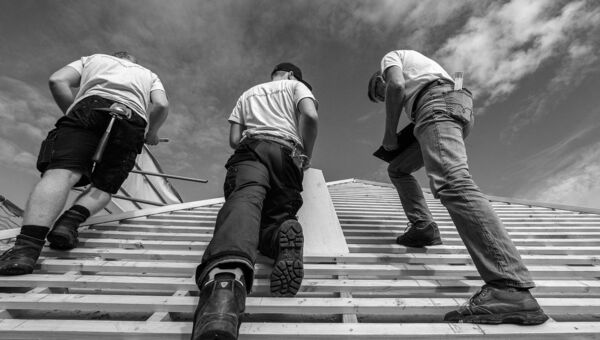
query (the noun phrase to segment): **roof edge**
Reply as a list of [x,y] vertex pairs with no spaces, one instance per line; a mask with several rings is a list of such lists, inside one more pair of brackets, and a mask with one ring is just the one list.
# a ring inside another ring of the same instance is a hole
[[[600,209],[596,208],[592,208],[559,204],[523,199],[489,195],[484,195],[491,201],[495,201],[507,203],[541,207],[557,210],[562,210],[600,215]],[[327,187],[349,183],[361,183],[371,185],[394,188],[393,184],[389,183],[379,182],[353,178],[349,179],[327,182]],[[430,189],[423,188],[423,191],[432,194]]]

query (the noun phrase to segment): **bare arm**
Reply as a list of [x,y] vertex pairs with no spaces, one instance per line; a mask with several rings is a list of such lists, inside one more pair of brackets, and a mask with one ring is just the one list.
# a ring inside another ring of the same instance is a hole
[[317,109],[314,101],[310,98],[304,98],[299,102],[298,107],[300,112],[299,123],[299,129],[300,137],[302,138],[305,155],[310,159],[312,156],[313,150],[318,132],[318,118]]
[[49,88],[56,103],[64,114],[70,106],[71,106],[74,100],[74,96],[71,90],[71,88],[79,87],[81,76],[75,69],[69,66],[65,66],[51,75],[49,79]]
[[156,90],[151,92],[150,97],[152,103],[152,107],[150,112],[148,115],[149,124],[148,131],[146,135],[146,143],[150,145],[154,145],[158,144],[159,140],[158,135],[158,131],[165,121],[168,115],[168,111],[169,105],[165,92],[161,90]]
[[396,66],[392,66],[385,70],[386,88],[385,102],[386,110],[386,116],[385,129],[383,141],[383,145],[386,150],[393,150],[398,148],[396,131],[406,95],[405,90],[405,80],[402,73],[402,70]]
[[245,130],[245,126],[237,123],[231,122],[230,128],[229,143],[231,147],[231,148],[236,149],[240,141],[242,136],[242,132]]

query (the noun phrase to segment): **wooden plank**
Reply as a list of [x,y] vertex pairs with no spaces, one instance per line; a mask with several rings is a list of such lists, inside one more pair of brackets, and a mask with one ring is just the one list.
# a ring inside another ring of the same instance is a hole
[[[356,264],[315,264],[307,263],[304,269],[306,275],[342,275],[387,277],[422,276],[430,275],[441,276],[479,276],[474,266],[470,265],[424,265],[402,264],[374,264],[367,266]],[[97,272],[163,273],[181,274],[190,273],[197,267],[197,262],[166,262],[118,261],[82,260],[43,259],[39,264],[42,270],[53,271],[68,271],[73,270]],[[529,270],[535,278],[581,278],[598,277],[600,273],[600,267],[594,266],[529,266]],[[260,263],[255,266],[257,275],[266,275],[270,274],[271,267]]]
[[[349,244],[349,249],[353,252],[380,253],[392,253],[396,254],[407,253],[464,253],[467,249],[462,245],[447,245],[422,248],[409,248],[395,244],[370,244],[366,245],[362,244]],[[540,255],[544,254],[551,255],[598,255],[598,246],[541,246],[521,246],[517,245],[520,254],[529,254]]]
[[[339,314],[398,315],[425,315],[442,317],[446,313],[457,308],[465,303],[467,299],[457,298],[299,298],[248,297],[246,301],[246,313],[287,314]],[[67,310],[133,312],[145,311],[152,312],[171,312],[192,313],[198,302],[198,297],[121,295],[53,294],[20,294],[0,293],[0,308],[5,309],[50,310]],[[556,316],[589,314],[590,315],[598,314],[600,309],[600,298],[541,298],[537,300],[547,314]]]
[[0,240],[6,240],[14,238],[20,233],[21,228],[19,227],[20,228],[15,228],[0,230]]
[[[328,254],[315,254],[304,256],[304,263],[330,262],[347,263],[401,263],[424,264],[472,264],[471,258],[467,253],[465,248],[461,252],[449,250],[442,252],[400,253],[396,254],[390,253],[355,253],[334,255]],[[42,253],[42,257],[79,258],[126,259],[143,260],[194,261],[202,257],[203,251],[188,250],[184,251],[176,250],[136,249],[102,248],[78,248],[68,251],[62,251],[45,248]],[[527,265],[600,265],[600,255],[542,255],[522,254],[522,258]],[[260,258],[258,262],[267,262],[267,260]]]
[[[318,339],[322,340],[371,339],[385,340],[404,339],[457,339],[474,340],[483,338],[489,339],[524,339],[528,340],[565,339],[600,339],[600,322],[548,322],[540,326],[490,325],[432,323],[404,323],[400,324],[360,323],[334,324],[312,323],[243,323],[240,329],[240,340]],[[191,322],[138,322],[134,321],[78,320],[2,320],[0,324],[0,334],[3,338],[20,339],[42,338],[50,340],[67,339],[150,339],[180,340],[189,338],[192,326]]]
[[349,251],[338,219],[325,182],[322,172],[316,169],[310,169],[304,172],[304,176],[302,197],[304,202],[298,213],[298,220],[302,224],[304,233],[304,254],[309,255],[315,253],[347,254]]
[[[0,287],[34,287],[39,285],[44,287],[100,289],[137,290],[194,291],[198,290],[193,278],[177,277],[134,276],[90,275],[73,274],[69,275],[43,274],[31,274],[24,276],[17,276],[3,277],[0,281]],[[380,279],[376,280],[368,279],[361,280],[355,279],[304,279],[300,292],[346,292],[350,293],[363,292],[396,292],[429,294],[433,297],[441,293],[448,298],[453,293],[460,297],[465,293],[471,293],[479,289],[483,283],[481,280],[429,279]],[[600,293],[600,280],[567,280],[536,280],[535,295],[543,296],[539,294],[562,293],[596,295]],[[270,281],[266,279],[255,279],[253,294],[268,294]]]
[[179,210],[191,209],[204,206],[222,203],[224,202],[224,198],[214,198],[216,199],[211,199],[164,206],[130,211],[122,213],[116,214],[97,216],[91,218],[81,225],[91,225],[101,223],[111,222],[126,219],[145,216]]

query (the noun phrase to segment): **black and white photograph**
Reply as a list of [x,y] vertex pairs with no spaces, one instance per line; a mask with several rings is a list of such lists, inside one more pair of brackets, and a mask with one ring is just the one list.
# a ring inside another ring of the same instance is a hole
[[18,0],[0,0],[0,339],[185,339],[198,340],[391,339],[600,339],[600,0]]

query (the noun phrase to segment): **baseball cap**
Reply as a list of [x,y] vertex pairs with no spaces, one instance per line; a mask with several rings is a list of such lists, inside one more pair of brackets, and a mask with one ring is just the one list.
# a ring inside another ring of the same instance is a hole
[[368,89],[368,97],[371,101],[375,103],[382,102],[386,99],[382,98],[377,94],[376,89],[378,79],[382,77],[382,73],[378,70],[373,74],[369,80]]
[[299,67],[293,64],[288,62],[284,62],[277,65],[276,65],[271,74],[271,77],[275,72],[279,71],[283,71],[287,72],[291,71],[296,79],[301,82],[305,85],[312,91],[312,87],[310,84],[303,80],[302,73],[302,72]]

